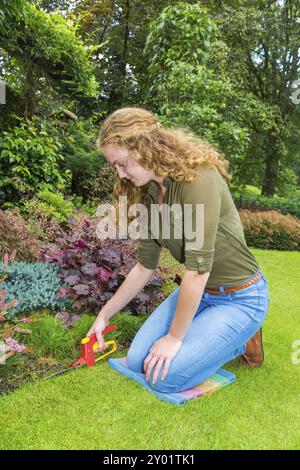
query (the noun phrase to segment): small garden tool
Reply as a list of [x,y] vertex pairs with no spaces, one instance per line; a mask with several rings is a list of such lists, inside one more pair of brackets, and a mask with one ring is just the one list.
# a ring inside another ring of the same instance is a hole
[[[47,379],[71,370],[84,366],[90,367],[95,365],[99,361],[109,355],[113,353],[117,349],[115,340],[112,340],[104,342],[105,345],[111,345],[112,347],[109,351],[105,353],[95,357],[95,352],[99,348],[95,332],[90,336],[86,337],[81,340],[82,349],[82,353],[81,357],[67,368],[53,374],[44,378],[43,380]],[[116,325],[110,325],[103,330],[102,335],[103,337],[110,332],[116,330]]]

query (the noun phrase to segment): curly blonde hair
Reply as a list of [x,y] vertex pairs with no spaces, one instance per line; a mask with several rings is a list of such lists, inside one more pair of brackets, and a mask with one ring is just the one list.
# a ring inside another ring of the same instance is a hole
[[[116,110],[105,119],[96,142],[97,149],[101,152],[101,147],[107,144],[115,145],[127,149],[131,158],[146,169],[152,170],[159,176],[168,176],[177,181],[192,181],[202,166],[214,166],[224,178],[229,181],[232,177],[228,172],[229,162],[220,151],[207,141],[201,139],[188,129],[182,128],[164,127],[157,121],[152,113],[142,107],[125,107]],[[141,187],[136,187],[133,183],[126,179],[119,178],[116,172],[116,181],[113,193],[114,204],[118,221],[118,206],[119,196],[127,196],[128,208],[131,204],[138,203],[146,204],[149,183]]]

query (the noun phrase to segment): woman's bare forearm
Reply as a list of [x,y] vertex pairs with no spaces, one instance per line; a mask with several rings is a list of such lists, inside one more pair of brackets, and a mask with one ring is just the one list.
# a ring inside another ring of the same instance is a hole
[[186,271],[182,279],[180,287],[178,299],[175,312],[172,323],[169,330],[169,334],[174,337],[183,341],[184,338],[191,324],[201,300],[204,290],[206,284],[210,274],[209,271],[203,274],[199,274],[195,271]]
[[105,317],[107,321],[114,315],[118,312],[132,300],[144,287],[151,278],[152,278],[154,270],[151,270],[146,268],[138,262],[129,273],[119,288],[113,296],[104,306],[99,313],[97,317],[101,316]]

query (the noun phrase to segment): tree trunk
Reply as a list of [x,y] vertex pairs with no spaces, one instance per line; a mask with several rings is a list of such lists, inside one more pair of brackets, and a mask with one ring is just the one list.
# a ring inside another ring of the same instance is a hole
[[130,4],[130,0],[126,0],[124,10],[125,11],[123,20],[124,24],[123,50],[117,61],[117,76],[118,82],[113,84],[112,89],[109,95],[109,103],[108,105],[110,113],[116,109],[125,106],[127,97],[125,95],[126,81],[127,73],[126,71],[128,46],[129,34],[129,22],[130,10],[131,6]]
[[280,157],[278,145],[278,136],[271,131],[270,131],[267,137],[266,148],[267,155],[266,162],[266,166],[263,184],[262,186],[262,190],[261,194],[265,196],[270,196],[274,195],[278,178],[279,163]]

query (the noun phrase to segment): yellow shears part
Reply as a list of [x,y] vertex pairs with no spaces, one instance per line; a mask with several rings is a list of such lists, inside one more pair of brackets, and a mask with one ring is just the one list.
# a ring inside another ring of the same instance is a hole
[[[112,345],[112,349],[111,349],[107,352],[101,355],[95,359],[95,362],[97,362],[107,356],[111,354],[115,351],[116,351],[117,347],[115,340],[109,340],[111,341],[107,341],[103,344],[110,345]],[[93,347],[94,352],[97,348],[98,350],[98,343],[96,342],[93,346]]]

